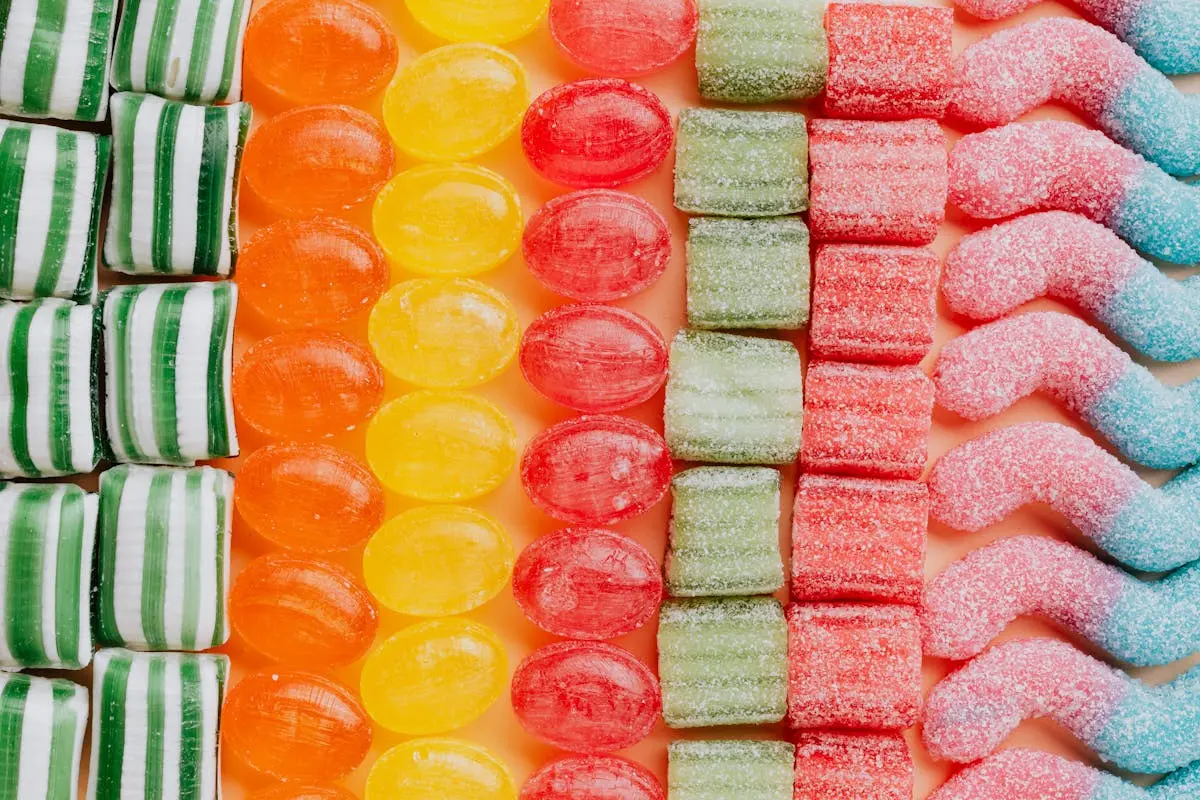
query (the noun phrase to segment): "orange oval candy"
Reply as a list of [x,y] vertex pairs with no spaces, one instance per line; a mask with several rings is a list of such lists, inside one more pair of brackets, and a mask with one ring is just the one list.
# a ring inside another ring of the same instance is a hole
[[284,784],[271,788],[262,790],[249,796],[249,800],[357,800],[354,795],[346,790],[336,786],[298,785]]

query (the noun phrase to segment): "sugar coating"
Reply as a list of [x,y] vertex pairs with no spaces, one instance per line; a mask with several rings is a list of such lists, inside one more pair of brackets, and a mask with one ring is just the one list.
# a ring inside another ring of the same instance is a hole
[[809,221],[812,234],[816,239],[922,245],[932,242],[944,218],[948,180],[945,136],[937,122],[922,119],[898,122],[821,119],[810,122],[811,191]]
[[999,797],[1009,800],[1044,800],[1049,797],[1058,800],[1134,800],[1158,796],[1109,774],[1080,763],[1053,754],[1033,750],[1012,749],[1002,751],[956,774],[931,796],[929,800],[992,800]]
[[815,358],[858,362],[908,364],[920,362],[932,347],[936,320],[936,299],[940,262],[936,254],[925,248],[882,245],[828,244],[818,248],[814,261],[813,316],[809,331],[810,351]]
[[749,740],[711,740],[707,741],[673,741],[668,746],[668,794],[671,800],[792,800],[793,782],[794,746],[788,742]]
[[829,72],[824,105],[828,114],[835,117],[907,120],[913,118],[940,119],[945,113],[951,82],[953,9],[943,7],[857,3],[833,3],[828,8],[825,22],[829,40]]
[[818,732],[801,732],[796,735],[796,755],[794,800],[911,800],[913,794],[914,766],[907,743],[901,734],[822,731]]
[[1128,186],[1121,200],[1106,222],[1115,232],[1139,250],[1151,256],[1171,263],[1192,265],[1200,262],[1200,186],[1179,181],[1152,164],[1144,163],[1140,173]]

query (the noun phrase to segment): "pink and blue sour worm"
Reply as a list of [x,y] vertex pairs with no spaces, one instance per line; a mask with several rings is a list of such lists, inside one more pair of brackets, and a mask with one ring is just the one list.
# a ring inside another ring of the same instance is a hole
[[958,60],[948,113],[970,123],[990,127],[1008,123],[1049,101],[1057,101],[1090,117],[1115,140],[1147,158],[1172,175],[1189,176],[1200,173],[1200,96],[1182,94],[1168,78],[1135,53],[1133,49],[1106,30],[1083,20],[1056,18],[1036,21],[1001,31],[967,48]]
[[980,321],[1000,318],[1025,303],[1045,295],[1087,311],[1140,352],[1154,359],[1175,362],[1200,358],[1200,275],[1180,282],[1169,277],[1139,255],[1106,227],[1080,215],[1061,211],[1050,211],[1023,216],[964,237],[948,256],[943,270],[942,293],[951,311]]
[[1029,503],[1046,503],[1069,519],[1078,529],[1121,563],[1141,571],[1160,572],[1175,569],[1200,558],[1200,466],[1185,470],[1160,489],[1147,484],[1133,470],[1078,431],[1058,423],[1029,422],[994,430],[949,451],[935,465],[929,480],[932,517],[956,530],[979,531]]
[[1024,397],[1042,390],[1088,422],[1130,460],[1153,468],[1175,470],[1200,462],[1200,379],[1179,387],[1167,387],[1091,325],[1075,317],[1057,312],[1035,312],[1002,319],[975,329],[949,342],[940,352],[934,374],[937,404],[969,420],[979,420],[999,413]]
[[1077,212],[1106,225],[1141,252],[1177,264],[1200,263],[1200,186],[1185,184],[1099,132],[1074,123],[1057,121],[1019,123],[965,136],[956,145],[949,156],[950,199],[961,211],[980,219],[999,219],[1030,211],[1061,210]]
[[938,683],[927,698],[922,735],[926,746],[933,758],[958,762],[975,761],[993,752],[1024,720],[1045,717],[1062,725],[1108,763],[1138,773],[1167,773],[1200,759],[1200,666],[1169,683],[1151,687],[1057,639],[1029,639],[1008,642],[990,649]]
[[946,568],[926,589],[923,617],[925,654],[956,660],[970,659],[984,650],[1013,620],[1026,615],[1039,615],[1092,642],[1121,661],[1137,666],[1166,665],[1200,650],[1200,563],[1190,565],[1158,581],[1143,581],[1069,543],[1038,536],[1019,536],[1003,539],[971,553]]

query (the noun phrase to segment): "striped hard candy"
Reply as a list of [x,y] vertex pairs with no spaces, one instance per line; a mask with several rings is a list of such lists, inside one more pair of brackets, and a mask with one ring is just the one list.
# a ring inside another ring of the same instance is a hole
[[0,750],[0,796],[22,800],[76,800],[82,747],[88,716],[87,689],[65,680],[35,677],[23,674],[0,672],[0,731],[4,732],[4,745]]

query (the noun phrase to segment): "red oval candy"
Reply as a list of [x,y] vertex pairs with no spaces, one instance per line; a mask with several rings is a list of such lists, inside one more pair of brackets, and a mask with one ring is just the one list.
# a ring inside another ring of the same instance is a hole
[[619,637],[640,628],[655,615],[662,599],[662,581],[659,565],[645,548],[629,537],[606,530],[594,528],[566,528],[537,540],[524,549],[516,563],[512,579],[514,597],[529,620],[543,630],[565,638],[603,640]]
[[603,75],[623,77],[645,74],[662,68],[679,58],[690,47],[696,36],[699,16],[695,0],[552,0],[548,15],[550,32],[558,45],[571,60],[582,68]]
[[581,756],[560,759],[545,766],[529,777],[520,792],[520,800],[664,800],[664,792],[657,778],[645,767],[622,758],[611,756]]
[[637,516],[660,500],[666,491],[671,475],[671,460],[663,437],[644,424],[620,416],[594,415],[568,420],[543,431],[530,442],[522,456],[521,481],[531,501],[552,517],[572,523],[608,524]]
[[601,754],[629,747],[645,738],[653,728],[661,708],[659,683],[648,667],[626,650],[608,644],[592,642],[560,642],[537,650],[523,661],[512,678],[511,698],[514,711],[522,726],[532,735],[564,750],[588,754]]
[[559,85],[549,90],[536,99],[526,113],[522,128],[522,145],[527,158],[535,170],[551,181],[575,188],[611,187],[628,183],[650,174],[663,162],[673,145],[674,133],[669,111],[658,97],[640,86],[618,79],[594,79]]

